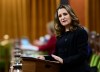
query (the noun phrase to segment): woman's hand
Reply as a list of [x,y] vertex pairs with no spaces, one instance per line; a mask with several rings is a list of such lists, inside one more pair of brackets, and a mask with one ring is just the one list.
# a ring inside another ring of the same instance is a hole
[[42,56],[38,56],[37,58],[43,60],[45,60],[45,57],[41,55]]
[[63,59],[58,56],[54,55],[51,55],[53,58],[63,64]]

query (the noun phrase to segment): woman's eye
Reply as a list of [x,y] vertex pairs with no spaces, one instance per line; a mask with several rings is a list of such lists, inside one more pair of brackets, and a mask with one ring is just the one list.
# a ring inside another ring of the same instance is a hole
[[67,15],[67,13],[63,13],[63,15]]
[[61,15],[58,15],[58,17],[61,17]]

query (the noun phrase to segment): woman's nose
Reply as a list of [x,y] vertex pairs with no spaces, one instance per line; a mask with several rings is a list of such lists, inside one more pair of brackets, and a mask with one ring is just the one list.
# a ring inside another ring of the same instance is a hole
[[64,19],[64,16],[62,15],[61,19]]

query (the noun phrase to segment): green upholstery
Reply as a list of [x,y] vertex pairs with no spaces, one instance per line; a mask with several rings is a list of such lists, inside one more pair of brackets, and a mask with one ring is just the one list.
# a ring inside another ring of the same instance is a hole
[[97,68],[97,72],[100,72],[100,55],[94,54],[93,54],[90,61],[90,67],[93,68],[91,67],[96,67]]
[[97,66],[98,62],[99,62],[100,56],[96,54],[93,54],[91,59],[90,64],[91,67],[96,66]]
[[100,72],[100,58],[97,66],[98,70],[98,72]]
[[6,69],[4,70],[8,69],[10,61],[10,53],[11,45],[7,44],[9,45],[4,46],[0,45],[0,70],[2,69]]

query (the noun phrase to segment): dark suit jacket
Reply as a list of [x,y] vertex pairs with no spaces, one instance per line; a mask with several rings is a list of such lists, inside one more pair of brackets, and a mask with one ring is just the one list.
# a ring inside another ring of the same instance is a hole
[[[87,47],[88,43],[88,37],[87,33],[84,29],[80,28],[77,28],[77,29],[73,31],[69,31],[64,33],[59,37],[57,38],[56,49],[54,54],[62,58],[63,59],[63,63],[61,67],[61,71],[59,72],[87,72],[89,68],[88,67],[87,58],[88,60],[88,45]],[[44,57],[47,59],[54,60],[52,57],[48,56],[49,57]]]

